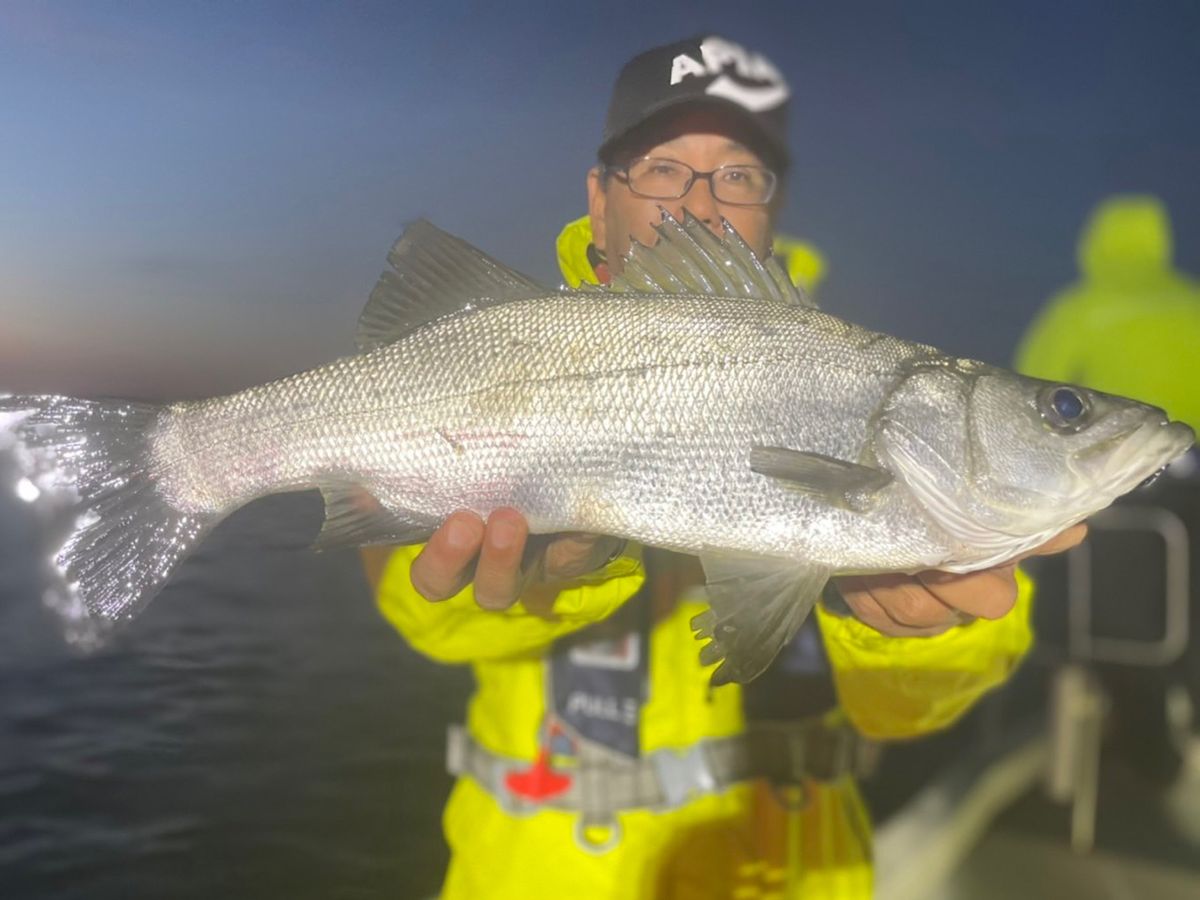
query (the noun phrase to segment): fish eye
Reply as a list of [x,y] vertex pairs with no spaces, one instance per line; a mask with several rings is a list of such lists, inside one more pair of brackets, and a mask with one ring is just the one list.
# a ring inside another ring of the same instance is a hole
[[1055,386],[1043,390],[1039,395],[1038,404],[1042,416],[1053,429],[1066,433],[1073,433],[1083,429],[1088,424],[1090,407],[1085,396],[1070,386]]
[[1079,395],[1069,388],[1059,388],[1052,393],[1051,402],[1057,414],[1066,421],[1073,421],[1082,415],[1085,409],[1083,400]]

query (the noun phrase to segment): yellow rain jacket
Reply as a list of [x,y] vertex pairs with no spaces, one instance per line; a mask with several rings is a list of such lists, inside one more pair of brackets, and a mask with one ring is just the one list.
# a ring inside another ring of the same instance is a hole
[[[549,809],[523,815],[508,814],[484,788],[467,775],[458,779],[444,814],[444,832],[452,854],[442,900],[537,900],[568,897],[583,900],[692,900],[768,898],[867,900],[872,891],[869,819],[853,780],[806,784],[806,803],[785,806],[765,784],[742,783],[721,793],[704,795],[668,812],[639,809],[618,814],[619,840],[603,852],[582,848],[574,836],[579,814]],[[470,588],[442,603],[427,603],[412,587],[408,571],[421,546],[396,549],[389,559],[377,590],[381,611],[417,650],[440,662],[472,664],[478,687],[467,710],[467,728],[476,742],[495,754],[533,762],[539,750],[539,733],[546,711],[546,652],[557,639],[609,616],[637,592],[645,578],[639,548],[632,547],[601,570],[570,584],[557,595],[550,618],[518,604],[503,613],[481,611]],[[930,638],[887,638],[855,620],[816,610],[841,707],[830,716],[846,716],[866,736],[882,739],[906,738],[949,726],[985,692],[1004,681],[1029,647],[1030,583],[1022,575],[1018,607],[1000,621],[979,620]],[[744,727],[741,688],[735,684],[709,689],[710,667],[702,666],[689,620],[706,606],[692,591],[650,628],[649,691],[639,720],[641,751],[685,750],[700,740],[737,735]],[[559,262],[569,284],[596,280],[584,253],[592,237],[586,218],[568,225],[558,240]],[[811,287],[821,271],[820,257],[811,249],[790,241],[789,270]]]
[[1077,247],[1081,279],[1051,299],[1030,327],[1018,349],[1016,368],[1035,377],[1072,382],[1162,406],[1172,419],[1180,419],[1200,431],[1200,283],[1172,269],[1170,224],[1164,206],[1152,196],[1118,196],[1099,204],[1086,226]]

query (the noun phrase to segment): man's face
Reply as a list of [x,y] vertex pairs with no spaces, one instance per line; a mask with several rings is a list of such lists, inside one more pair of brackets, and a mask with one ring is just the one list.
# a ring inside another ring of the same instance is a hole
[[[760,258],[766,258],[771,244],[773,205],[743,206],[719,202],[713,197],[710,184],[705,180],[697,179],[684,197],[672,200],[650,199],[636,196],[620,177],[605,178],[597,166],[588,173],[589,210],[595,246],[606,256],[611,275],[619,273],[623,266],[623,257],[629,248],[631,237],[650,246],[658,239],[653,227],[661,221],[660,206],[681,220],[685,209],[716,233],[721,234],[721,218],[727,219]],[[737,131],[725,126],[720,117],[709,114],[692,114],[679,120],[663,140],[635,147],[635,157],[651,156],[679,161],[704,173],[726,165],[766,165],[760,157],[737,139]]]

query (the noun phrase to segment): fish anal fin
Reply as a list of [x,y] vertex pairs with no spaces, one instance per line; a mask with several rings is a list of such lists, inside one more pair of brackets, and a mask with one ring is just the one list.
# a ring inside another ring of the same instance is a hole
[[376,544],[411,544],[427,539],[439,524],[434,519],[395,512],[384,507],[369,491],[357,484],[345,482],[327,482],[320,487],[325,504],[325,520],[318,536],[313,544],[314,549],[329,550]]

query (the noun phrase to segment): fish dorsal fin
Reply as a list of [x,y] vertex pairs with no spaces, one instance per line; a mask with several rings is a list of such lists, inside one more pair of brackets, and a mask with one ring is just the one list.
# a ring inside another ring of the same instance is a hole
[[394,341],[424,324],[448,314],[551,293],[533,280],[501,264],[465,241],[441,230],[423,218],[407,228],[388,254],[389,267],[379,278],[359,319],[356,342],[360,350],[365,352]]
[[654,227],[660,239],[651,247],[634,240],[625,258],[623,271],[607,286],[609,290],[624,292],[703,294],[735,298],[762,299],[809,307],[815,306],[791,281],[778,260],[772,257],[762,262],[727,220],[722,219],[723,236],[719,237],[686,210],[682,223],[662,209],[662,221]]

